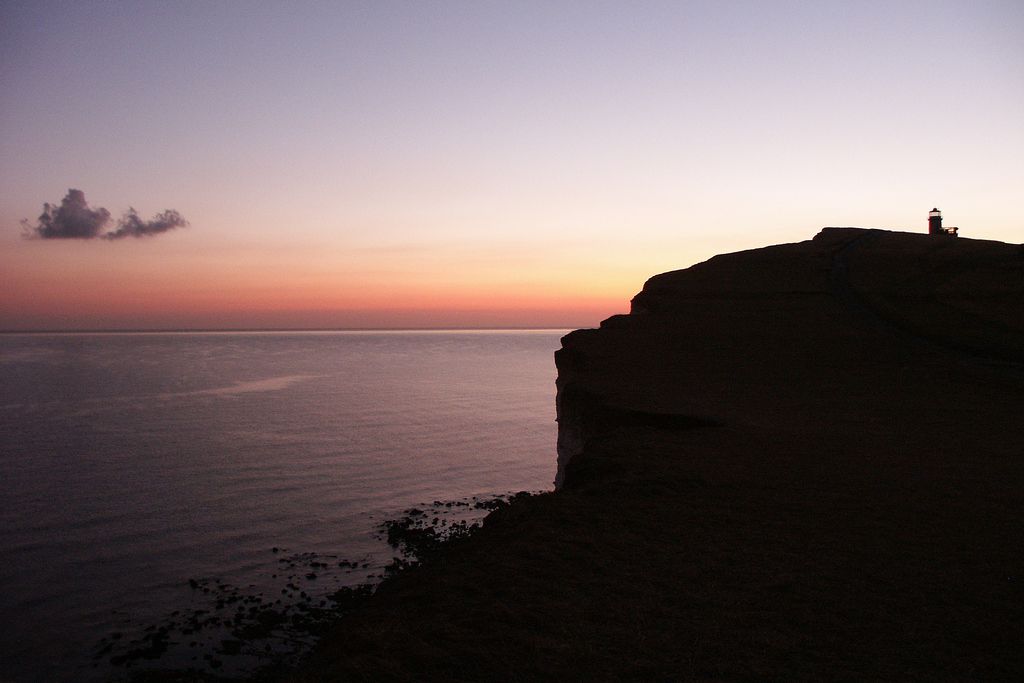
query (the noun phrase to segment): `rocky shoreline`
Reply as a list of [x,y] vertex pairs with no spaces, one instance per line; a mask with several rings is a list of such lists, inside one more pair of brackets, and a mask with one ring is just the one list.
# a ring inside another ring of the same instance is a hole
[[432,559],[451,546],[471,536],[487,513],[532,495],[528,491],[424,502],[378,524],[377,537],[391,549],[387,563],[380,554],[351,559],[333,553],[301,552],[274,546],[266,552],[275,559],[261,584],[235,585],[217,576],[188,578],[193,600],[164,615],[162,619],[139,623],[129,622],[101,637],[92,650],[94,680],[169,681],[205,681],[272,680],[297,666],[326,631],[338,624],[345,615],[371,598],[379,584]]
[[1024,671],[1019,625],[1024,595],[1024,426],[1024,253],[1019,245],[837,227],[805,242],[719,256],[695,267],[651,278],[633,301],[630,314],[566,336],[558,353],[559,484],[557,492],[524,498],[489,515],[482,529],[421,566],[391,579],[329,634],[302,669],[281,676],[289,681],[368,680],[1019,680]]

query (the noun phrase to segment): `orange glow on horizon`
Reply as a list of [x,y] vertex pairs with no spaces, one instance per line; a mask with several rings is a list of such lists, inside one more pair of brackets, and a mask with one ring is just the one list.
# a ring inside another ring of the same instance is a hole
[[150,248],[151,243],[108,244],[15,242],[5,287],[0,293],[0,329],[310,328],[487,327],[591,327],[610,315],[628,310],[628,303],[650,273],[649,266],[603,265],[579,250],[569,250],[564,254],[538,247],[536,256],[523,248],[505,258],[500,249],[480,250],[467,254],[451,248],[417,249],[384,258],[340,251],[250,249],[231,254]]

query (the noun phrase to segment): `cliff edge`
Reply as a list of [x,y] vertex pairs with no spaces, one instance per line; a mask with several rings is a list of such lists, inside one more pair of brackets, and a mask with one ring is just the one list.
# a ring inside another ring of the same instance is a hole
[[559,471],[557,492],[528,498],[489,516],[482,530],[434,562],[398,576],[324,641],[309,665],[291,680],[1020,680],[1024,672],[1021,624],[1024,617],[1024,426],[1024,253],[1019,245],[834,227],[805,242],[719,256],[694,267],[653,277],[633,300],[630,313],[566,336],[555,358],[558,369]]

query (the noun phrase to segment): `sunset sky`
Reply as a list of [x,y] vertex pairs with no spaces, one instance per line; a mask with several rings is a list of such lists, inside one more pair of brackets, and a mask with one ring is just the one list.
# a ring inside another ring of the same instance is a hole
[[[266,2],[55,3],[38,1],[0,4],[0,330],[79,329],[589,326],[622,311],[648,277],[730,251],[811,238],[824,225],[923,230],[932,205],[966,237],[1024,242],[1024,3],[1018,1],[816,2]],[[190,224],[151,236],[116,239],[25,239],[22,218],[34,224],[45,202],[58,205],[71,188],[81,190],[91,207],[110,210],[110,230],[130,207],[146,222],[165,210],[177,210]]]

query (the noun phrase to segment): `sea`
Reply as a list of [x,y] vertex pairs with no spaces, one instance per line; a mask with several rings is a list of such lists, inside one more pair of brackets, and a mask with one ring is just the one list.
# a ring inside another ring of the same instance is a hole
[[471,523],[486,513],[488,502],[522,492],[550,491],[556,469],[555,378],[553,355],[565,330],[363,331],[0,334],[0,682],[124,680],[137,669],[169,667],[242,674],[276,656],[299,656],[316,636],[286,632],[283,642],[237,643],[231,629],[270,604],[287,619],[329,602],[334,590],[378,582],[399,552],[387,543],[383,524],[410,511],[443,524]]

